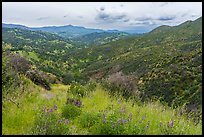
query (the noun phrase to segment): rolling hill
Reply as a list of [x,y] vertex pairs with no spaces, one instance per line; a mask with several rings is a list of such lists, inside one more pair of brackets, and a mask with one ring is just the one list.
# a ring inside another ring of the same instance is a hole
[[[86,48],[83,47],[70,49],[65,49],[57,43],[53,44],[52,49],[49,44],[46,46],[41,46],[44,48],[35,49],[32,44],[27,47],[33,47],[29,50],[36,52],[42,59],[34,62],[38,68],[44,71],[49,72],[69,81],[85,82],[91,79],[99,80],[100,81],[109,77],[114,74],[120,72],[125,75],[133,75],[136,79],[135,84],[137,88],[141,93],[142,100],[151,99],[158,99],[163,102],[165,102],[169,105],[175,107],[181,106],[186,104],[190,110],[199,109],[200,111],[201,104],[202,82],[202,17],[194,21],[188,21],[176,26],[171,27],[169,26],[161,26],[153,30],[149,33],[135,37],[129,37],[106,43],[100,46],[93,46]],[[25,45],[29,44],[26,35],[22,38],[20,33],[17,36],[15,31],[11,31],[10,33],[8,29],[6,34],[3,30],[3,41],[10,44],[14,47],[16,47],[15,41],[18,40],[23,43],[17,45]],[[103,38],[103,33],[93,33],[96,35],[88,34],[92,37],[99,35]],[[85,35],[82,38],[85,42],[90,38]],[[36,31],[27,31],[27,33],[39,33]],[[67,43],[60,37],[56,39],[61,39],[66,46]],[[29,39],[30,41],[35,43],[37,41]],[[87,43],[93,43],[90,39]],[[17,29],[19,32],[24,31]],[[19,50],[25,50],[24,48]]]

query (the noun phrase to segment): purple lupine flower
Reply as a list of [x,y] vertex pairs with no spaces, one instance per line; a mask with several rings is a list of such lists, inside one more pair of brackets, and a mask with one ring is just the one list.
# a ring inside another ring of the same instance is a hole
[[118,100],[118,104],[122,103],[121,102],[119,98]]
[[112,125],[113,129],[115,126],[113,123]]
[[50,113],[54,111],[53,110],[52,108],[50,109],[49,110]]
[[160,128],[162,126],[162,122],[160,122]]
[[121,111],[120,109],[121,114],[123,111],[125,114],[126,111],[125,106],[122,106]]
[[106,118],[104,118],[103,123],[106,123]]
[[125,122],[125,119],[122,119],[122,123],[125,124],[126,120]]
[[118,121],[118,124],[122,123],[121,122],[120,118]]
[[67,124],[69,123],[68,119],[65,119],[64,123],[65,121],[65,124]]
[[174,122],[174,120],[170,121],[172,122],[168,122],[168,127],[173,128]]
[[58,123],[61,123],[62,121],[63,120],[58,120]]
[[144,128],[148,129],[149,126],[148,125]]
[[150,121],[148,121],[148,125],[150,125]]
[[56,104],[54,104],[54,110],[58,110],[56,109],[58,108]]

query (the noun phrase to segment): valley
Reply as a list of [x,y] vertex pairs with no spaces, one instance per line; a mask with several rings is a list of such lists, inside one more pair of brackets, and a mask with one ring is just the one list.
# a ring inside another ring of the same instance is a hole
[[57,135],[61,134],[78,135],[99,135],[103,134],[114,135],[122,134],[135,135],[175,135],[180,134],[193,135],[202,134],[202,17],[192,21],[187,21],[176,26],[160,26],[147,33],[141,34],[130,34],[126,32],[96,29],[90,29],[71,25],[58,27],[54,26],[49,27],[33,28],[20,25],[8,24],[2,24],[2,134],[28,134]]

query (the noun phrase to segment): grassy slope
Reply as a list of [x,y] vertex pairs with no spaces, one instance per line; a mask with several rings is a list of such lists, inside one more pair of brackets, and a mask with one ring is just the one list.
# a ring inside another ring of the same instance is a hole
[[[61,105],[65,102],[66,98],[66,92],[68,87],[63,85],[53,85],[51,91],[44,90],[44,89],[38,86],[36,86],[31,83],[29,86],[28,90],[26,90],[30,93],[24,93],[18,101],[19,105],[19,109],[16,105],[11,102],[6,102],[5,107],[2,112],[2,134],[29,134],[29,130],[32,125],[34,121],[34,117],[37,109],[41,108],[46,105],[47,106],[52,106],[55,104],[59,106],[61,109]],[[51,96],[54,95],[52,99],[48,97]]]
[[[70,124],[71,134],[97,134],[93,132],[92,133],[92,129],[86,128],[81,127],[79,120],[80,120],[81,115],[87,113],[96,114],[105,110],[109,116],[114,112],[121,109],[123,106],[126,108],[126,112],[125,116],[132,112],[133,117],[131,122],[137,125],[141,130],[145,127],[148,121],[152,122],[151,123],[148,130],[144,131],[142,130],[141,134],[163,134],[162,130],[166,130],[167,122],[171,120],[175,120],[175,126],[173,130],[172,128],[172,133],[177,134],[202,134],[202,126],[203,125],[199,124],[195,127],[191,121],[187,122],[186,118],[182,117],[178,117],[174,115],[175,111],[167,107],[161,106],[158,102],[150,103],[140,106],[136,104],[133,105],[133,101],[130,100],[126,101],[119,97],[112,97],[105,91],[99,86],[97,86],[96,90],[87,96],[81,99],[84,105],[82,108],[82,113],[80,116],[72,120]],[[61,112],[62,107],[66,102],[68,86],[62,85],[52,85],[52,91],[47,91],[37,86],[31,84],[28,89],[29,93],[23,94],[19,100],[20,108],[17,108],[15,104],[8,102],[6,104],[6,108],[3,108],[2,117],[2,134],[30,134],[29,128],[33,125],[35,113],[38,109],[44,107],[45,105],[51,107],[55,104],[60,108],[57,111]],[[161,121],[163,124],[163,128],[158,127]],[[126,132],[128,135],[130,129],[126,128]],[[142,120],[142,118],[146,113],[146,119]],[[118,99],[120,99],[122,103],[118,104]],[[71,93],[67,95],[69,96],[73,96]],[[118,113],[117,116],[121,116]],[[170,132],[166,134],[171,134]],[[112,104],[113,108],[111,109]]]

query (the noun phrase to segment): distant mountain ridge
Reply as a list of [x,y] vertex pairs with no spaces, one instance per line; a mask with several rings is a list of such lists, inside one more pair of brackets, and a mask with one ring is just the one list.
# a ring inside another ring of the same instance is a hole
[[62,37],[71,39],[74,38],[88,34],[95,33],[106,32],[110,33],[115,32],[119,32],[124,33],[124,32],[117,30],[105,30],[99,29],[87,28],[80,26],[67,25],[63,26],[54,26],[38,27],[28,27],[23,25],[15,24],[8,24],[2,23],[2,28],[17,28],[30,30],[37,31],[44,31],[57,34]]

